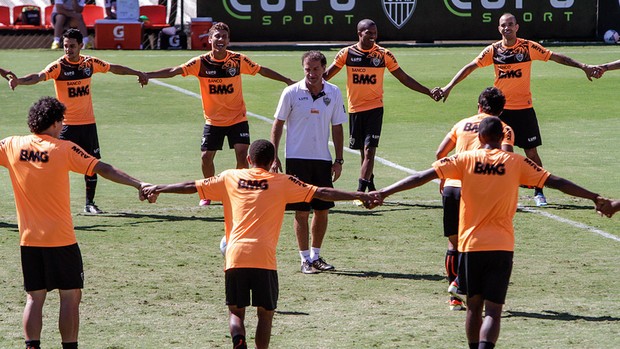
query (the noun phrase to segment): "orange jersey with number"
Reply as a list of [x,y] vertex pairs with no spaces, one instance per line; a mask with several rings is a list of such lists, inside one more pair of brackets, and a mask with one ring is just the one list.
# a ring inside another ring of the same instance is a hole
[[256,75],[262,67],[243,54],[228,51],[226,56],[222,61],[214,58],[212,52],[194,58],[181,66],[184,76],[192,75],[198,77],[201,93],[204,116],[207,124],[218,126],[230,126],[247,120],[245,103],[243,98],[241,74]]
[[383,106],[383,90],[384,72],[386,68],[391,72],[399,68],[399,66],[393,54],[388,50],[378,45],[374,44],[372,48],[368,50],[361,50],[357,44],[341,49],[333,60],[336,67],[341,68],[346,65],[347,77],[347,95],[349,112],[360,112],[373,109],[378,108]]
[[287,203],[303,202],[311,202],[317,187],[304,183],[289,175],[274,173],[258,168],[247,169],[227,170],[218,176],[196,181],[196,186],[201,199],[208,199],[222,202],[224,209],[225,230],[227,243],[226,256],[226,269],[235,268],[257,268],[273,270],[277,270],[276,255],[276,248],[284,216],[285,207]]
[[[484,119],[491,115],[485,113],[481,113],[459,121],[451,130],[448,135],[455,144],[454,152],[459,153],[470,150],[480,149],[482,145],[479,140],[478,135],[479,124]],[[504,130],[504,138],[501,145],[507,145],[514,146],[514,137],[512,128],[503,122],[502,123]],[[445,182],[444,186],[461,187],[461,181],[456,179],[452,179],[448,178]]]
[[69,125],[82,125],[95,123],[95,119],[91,94],[91,76],[96,73],[105,73],[109,71],[110,67],[109,63],[94,57],[86,56],[81,55],[78,62],[71,62],[64,56],[48,65],[43,72],[45,75],[45,80],[53,79],[58,100],[62,102],[66,107],[64,124]]
[[74,143],[45,135],[21,136],[9,137],[0,141],[0,165],[8,168],[14,192],[21,246],[50,247],[68,246],[76,242],[70,207],[70,192],[69,171],[90,175],[94,174],[93,170],[99,160],[89,155]]
[[514,235],[513,218],[517,210],[519,185],[525,185],[543,187],[550,173],[538,166],[532,161],[518,154],[503,151],[499,149],[479,149],[456,154],[433,163],[433,167],[440,178],[454,178],[462,180],[462,185],[459,218],[458,252],[490,251],[514,251]]
[[553,53],[536,42],[518,38],[515,44],[511,47],[506,47],[499,41],[485,48],[474,61],[479,67],[483,67],[493,64],[495,71],[495,79],[494,86],[500,89],[506,97],[506,102],[505,109],[515,110],[532,108],[532,98],[530,86],[531,78],[531,69],[532,61],[537,60],[548,61]]

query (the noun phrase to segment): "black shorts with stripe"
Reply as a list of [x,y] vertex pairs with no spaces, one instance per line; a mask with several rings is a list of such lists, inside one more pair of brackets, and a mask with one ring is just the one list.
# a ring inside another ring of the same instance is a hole
[[350,113],[349,118],[349,129],[350,133],[349,148],[354,149],[362,149],[365,147],[378,147],[382,128],[382,123],[384,111],[383,107],[355,113]]
[[101,155],[96,124],[77,125],[64,125],[59,138],[65,140],[71,141],[81,147],[88,154],[98,159],[101,159]]
[[201,145],[201,151],[213,151],[222,150],[224,142],[224,138],[227,137],[230,150],[234,147],[235,144],[250,144],[249,122],[245,121],[229,126],[216,126],[205,124],[203,130],[203,135]]
[[505,109],[500,116],[501,120],[513,129],[515,139],[513,144],[523,149],[531,149],[542,145],[542,140],[536,114],[533,108],[526,108],[528,109],[512,110]]

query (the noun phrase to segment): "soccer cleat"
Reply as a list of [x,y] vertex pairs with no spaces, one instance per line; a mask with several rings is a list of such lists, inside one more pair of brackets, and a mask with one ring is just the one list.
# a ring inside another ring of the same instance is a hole
[[88,41],[87,43],[83,44],[82,50],[83,49],[93,49],[93,45],[92,41]]
[[60,43],[58,42],[53,42],[51,46],[52,51],[53,50],[57,50],[60,49]]
[[466,295],[458,292],[458,285],[456,281],[454,281],[449,285],[448,290],[448,292],[451,296],[465,304],[466,300]]
[[451,297],[450,301],[449,302],[450,310],[455,311],[467,310],[464,304],[461,300],[454,298]]
[[207,200],[201,199],[199,203],[199,206],[206,206],[210,205],[211,201],[212,200]]
[[86,204],[84,208],[84,212],[86,213],[95,214],[103,214],[104,212],[97,207],[94,203],[90,203],[92,204]]
[[353,200],[353,202],[356,206],[361,207],[365,204],[360,200],[356,199],[357,200]]
[[540,194],[535,195],[534,200],[537,207],[542,207],[547,206],[547,203],[546,198],[543,193],[538,193]]
[[313,267],[312,263],[311,263],[308,261],[304,261],[301,265],[301,272],[304,274],[313,274],[320,273],[318,272],[320,271]]
[[336,268],[332,265],[327,263],[320,257],[318,259],[312,262],[312,267],[319,271],[330,271],[335,269]]

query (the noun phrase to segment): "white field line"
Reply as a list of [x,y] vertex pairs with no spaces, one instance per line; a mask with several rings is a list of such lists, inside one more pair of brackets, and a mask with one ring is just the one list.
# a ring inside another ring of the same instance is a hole
[[[542,216],[571,226],[577,228],[589,231],[597,234],[603,237],[620,242],[620,237],[614,235],[579,222],[574,221],[545,212],[540,210],[522,207],[520,207],[521,210],[532,213],[538,214]],[[414,169],[410,169],[380,157],[375,157],[376,161],[384,165],[404,172],[410,174],[414,174],[418,172]],[[200,95],[182,88],[162,82],[156,79],[151,79],[150,82],[161,86],[169,88],[181,93],[201,99]],[[271,124],[274,118],[270,118],[247,111],[247,115]],[[359,154],[359,151],[345,147],[344,150],[351,153]],[[333,146],[332,141],[329,145]],[[439,183],[436,179],[434,182]]]

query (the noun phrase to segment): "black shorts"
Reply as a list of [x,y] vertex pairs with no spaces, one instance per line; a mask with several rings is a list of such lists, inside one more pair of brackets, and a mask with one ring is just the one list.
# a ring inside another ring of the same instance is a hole
[[529,109],[513,110],[504,110],[500,116],[501,120],[513,129],[515,139],[514,144],[519,147],[525,149],[535,148],[542,145],[542,140],[536,114],[533,108],[527,108]]
[[466,294],[470,297],[477,295],[482,295],[484,299],[500,304],[504,304],[511,274],[513,263],[513,252],[509,251],[483,251],[479,252],[461,252],[459,255],[459,269],[458,273],[459,283],[459,291]]
[[[331,171],[332,167],[331,161],[321,160],[293,159],[286,159],[286,173],[294,176],[306,183],[321,187],[333,187]],[[328,210],[336,205],[331,201],[325,201],[317,199],[312,199],[309,203],[305,202],[295,203],[286,205],[287,210],[303,211],[318,210]]]
[[68,140],[80,146],[84,151],[95,158],[100,159],[101,157],[96,124],[79,125],[64,125],[59,138],[64,140]]
[[382,126],[382,122],[384,110],[382,107],[356,113],[350,113],[349,118],[349,129],[350,133],[349,148],[354,149],[362,149],[365,147],[378,147]]
[[443,220],[444,236],[447,237],[458,234],[459,216],[459,212],[461,193],[461,187],[444,186],[442,196],[443,210]]
[[249,122],[245,121],[229,126],[215,126],[207,124],[204,125],[203,134],[201,145],[201,151],[211,151],[222,150],[225,136],[228,140],[229,148],[233,149],[235,144],[250,144]]
[[234,305],[239,308],[243,308],[250,305],[250,290],[251,292],[251,305],[257,307],[262,307],[268,310],[275,310],[277,307],[277,302],[279,294],[279,287],[277,271],[273,270],[254,268],[232,268],[225,271],[226,305]]
[[24,284],[24,288],[27,292],[45,289],[48,291],[55,289],[65,290],[74,289],[82,289],[84,285],[84,275],[82,258],[78,243],[72,245],[59,247],[37,247],[21,246],[21,258]]

